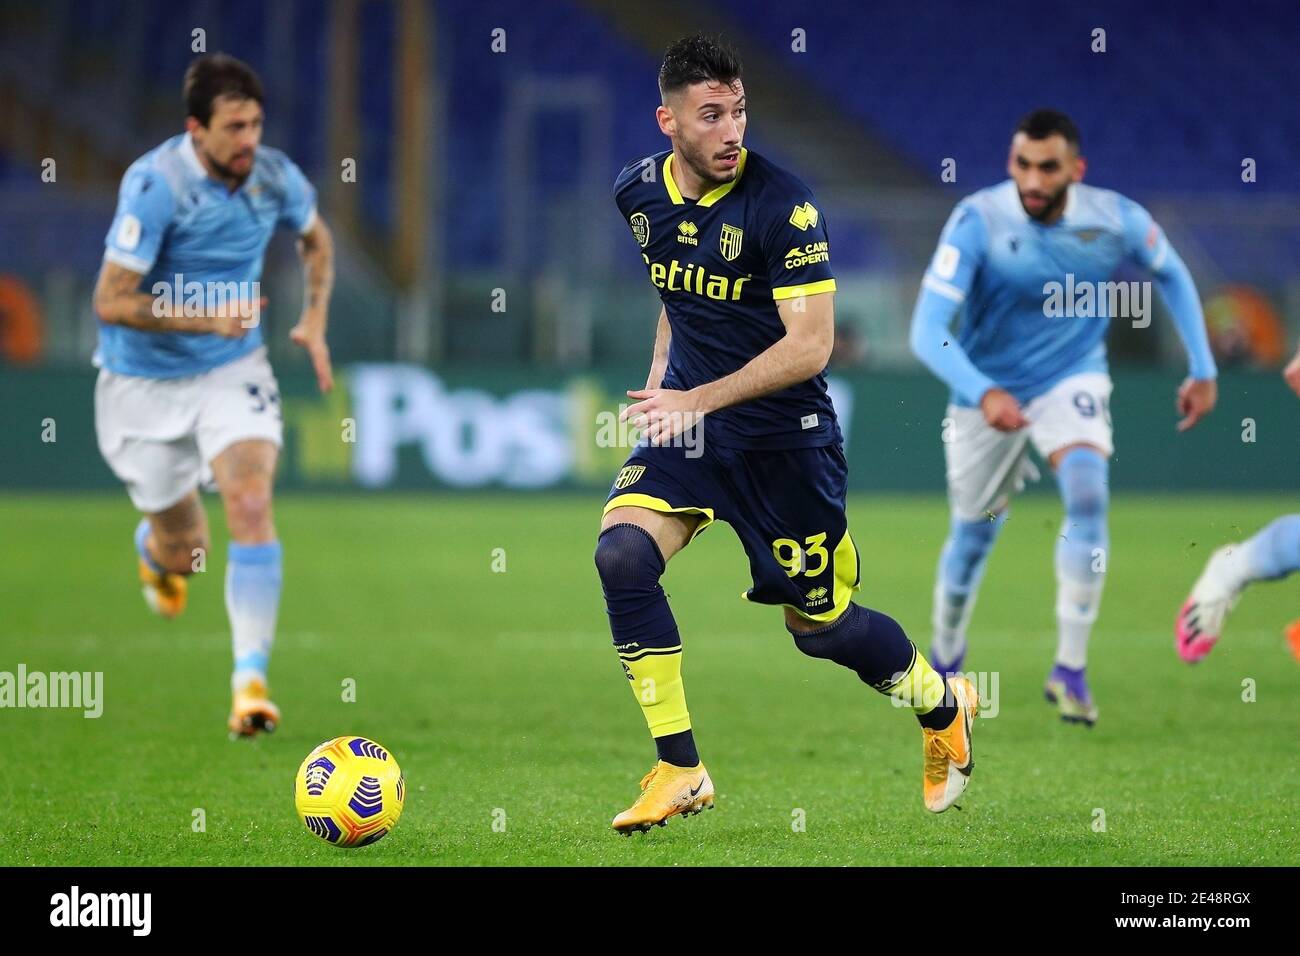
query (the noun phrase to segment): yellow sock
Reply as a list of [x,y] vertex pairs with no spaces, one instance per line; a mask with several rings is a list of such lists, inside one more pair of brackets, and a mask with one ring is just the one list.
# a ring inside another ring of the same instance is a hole
[[682,648],[679,644],[668,648],[639,648],[619,653],[633,693],[642,709],[652,736],[659,737],[682,732],[691,729],[681,674]]
[[910,707],[917,715],[929,713],[942,702],[947,690],[946,684],[941,674],[935,671],[919,651],[914,649],[913,661],[902,677],[892,685],[884,688],[884,692],[899,701],[901,705]]

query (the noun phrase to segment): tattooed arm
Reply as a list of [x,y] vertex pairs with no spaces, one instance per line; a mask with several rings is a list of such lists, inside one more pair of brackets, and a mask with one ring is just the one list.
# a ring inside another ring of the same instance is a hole
[[241,303],[238,311],[231,309],[232,314],[198,315],[174,314],[172,296],[168,293],[157,295],[139,290],[143,275],[106,260],[99,274],[93,296],[93,308],[103,322],[148,331],[163,332],[214,333],[231,338],[240,337],[247,331],[242,319],[256,315],[253,303]]
[[290,333],[290,340],[306,349],[310,357],[322,392],[328,392],[333,384],[331,363],[326,337],[329,303],[334,280],[334,247],[331,232],[320,216],[316,215],[307,231],[300,236],[298,251],[303,264],[305,285],[303,310],[298,323]]

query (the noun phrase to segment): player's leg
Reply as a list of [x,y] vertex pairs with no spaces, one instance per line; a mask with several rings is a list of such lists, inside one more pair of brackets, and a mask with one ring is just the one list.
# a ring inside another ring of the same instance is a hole
[[222,499],[230,535],[225,584],[226,607],[231,628],[234,665],[231,680],[234,699],[230,728],[233,733],[250,734],[260,729],[273,730],[279,721],[278,709],[269,701],[267,671],[274,641],[282,584],[282,549],[272,521],[272,485],[279,447],[273,442],[257,439],[234,442],[211,461],[212,472]]
[[1057,581],[1056,611],[1058,623],[1057,667],[1075,673],[1086,669],[1088,639],[1098,615],[1104,584],[1109,543],[1107,522],[1108,502],[1108,462],[1105,450],[1089,444],[1075,444],[1054,452],[1048,459],[1057,476],[1064,512],[1063,522],[1055,545],[1055,566]]
[[923,731],[923,797],[926,808],[939,813],[956,803],[967,784],[974,766],[970,727],[978,713],[979,697],[971,680],[957,673],[947,678],[932,667],[896,620],[883,612],[849,601],[846,610],[829,623],[811,620],[793,608],[785,608],[785,622],[797,648],[808,656],[830,660],[855,672],[863,682],[915,713]]
[[1207,655],[1219,638],[1225,618],[1249,583],[1281,579],[1300,569],[1300,513],[1279,517],[1245,542],[1223,546],[1213,553],[1178,615],[1175,629],[1176,647],[1181,657],[1189,663],[1195,663]]
[[950,505],[950,531],[940,552],[933,595],[931,661],[940,673],[951,674],[961,671],[967,647],[967,631],[991,548],[1006,518],[1011,495],[1022,488],[1026,479],[1038,477],[1026,454],[1027,435],[1000,432],[986,424],[979,409],[949,406],[945,432],[945,456]]
[[136,539],[138,554],[156,571],[181,575],[194,574],[201,553],[205,553],[209,545],[209,532],[206,514],[197,491],[192,489],[186,496],[169,508],[145,515],[137,526]]
[[197,441],[221,495],[230,534],[225,583],[225,600],[231,628],[234,665],[232,671],[232,711],[227,725],[232,734],[246,736],[275,729],[280,723],[280,712],[269,698],[267,671],[274,638],[283,579],[281,546],[272,519],[273,478],[282,437],[278,386],[262,348],[200,377],[197,387],[200,395]]
[[915,713],[921,725],[925,755],[924,796],[926,806],[936,813],[950,807],[964,789],[973,765],[970,746],[970,726],[979,705],[973,685],[959,674],[948,681],[931,667],[896,620],[887,614],[855,603],[851,597],[860,584],[860,557],[848,530],[845,509],[847,466],[842,450],[836,446],[777,452],[748,451],[726,477],[733,490],[733,524],[750,558],[753,585],[745,596],[753,602],[784,605],[785,624],[798,650],[811,657],[832,661],[856,673],[863,682]]
[[207,553],[207,521],[196,491],[203,463],[192,433],[196,407],[195,392],[188,380],[156,380],[101,371],[96,381],[94,407],[97,443],[105,461],[125,486],[133,504],[143,515],[133,535],[139,575],[147,605],[162,617],[174,618],[184,609],[187,596],[187,579],[199,566],[198,552]]
[[950,529],[940,553],[933,596],[931,656],[937,669],[946,674],[957,673],[962,669],[967,648],[967,632],[990,551],[1007,516],[1007,501],[995,503],[987,514],[973,519],[963,518],[954,513],[950,517]]
[[678,767],[693,767],[700,763],[690,726],[681,676],[682,645],[675,620],[660,581],[668,561],[688,543],[701,519],[698,515],[657,513],[641,507],[617,507],[604,514],[594,558],[601,582],[614,644],[655,742],[659,759]]
[[145,599],[151,608],[164,617],[173,618],[184,609],[187,596],[187,577],[205,564],[209,543],[207,518],[196,489],[192,490],[177,503],[160,511],[146,514],[137,525],[135,538]]
[[1031,419],[1034,444],[1056,473],[1064,513],[1054,555],[1057,584],[1056,609],[1058,644],[1054,665],[1045,686],[1045,698],[1057,705],[1063,720],[1092,726],[1099,713],[1089,687],[1086,673],[1088,641],[1099,613],[1109,555],[1108,525],[1109,489],[1108,460],[1112,450],[1108,407],[1111,388],[1109,377],[1098,372],[1069,377],[1028,406],[1026,413]]
[[633,805],[615,817],[612,826],[625,834],[664,824],[670,816],[696,812],[713,804],[713,787],[697,751],[687,707],[682,676],[682,641],[660,581],[669,560],[712,520],[712,511],[700,503],[709,496],[701,481],[707,462],[686,460],[677,449],[641,448],[621,471],[604,510],[594,558],[605,599],[613,643],[656,746],[657,763],[641,782],[641,794]]

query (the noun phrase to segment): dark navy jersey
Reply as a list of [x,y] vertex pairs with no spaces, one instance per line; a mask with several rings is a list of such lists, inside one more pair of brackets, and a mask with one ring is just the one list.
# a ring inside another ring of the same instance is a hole
[[[742,148],[735,179],[694,200],[683,198],[671,174],[673,152],[665,151],[628,165],[615,182],[615,199],[638,244],[651,281],[659,291],[671,330],[670,350],[662,388],[685,390],[716,380],[737,371],[785,335],[777,307],[780,300],[835,291],[825,220],[806,184],[753,152]],[[730,447],[754,449],[789,449],[822,446],[841,441],[824,375],[819,375],[772,394],[710,413],[702,424],[706,440]]]

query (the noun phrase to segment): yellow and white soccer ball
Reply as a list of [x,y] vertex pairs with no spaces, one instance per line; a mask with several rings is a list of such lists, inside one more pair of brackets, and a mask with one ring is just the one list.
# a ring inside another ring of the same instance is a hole
[[296,775],[294,788],[297,811],[305,826],[318,837],[338,847],[358,847],[372,844],[386,835],[397,823],[404,805],[405,785],[401,770],[390,752],[379,744],[364,737],[342,736],[322,743],[305,758]]

